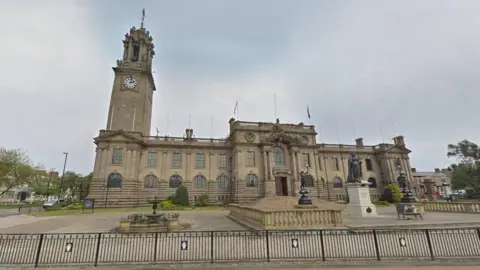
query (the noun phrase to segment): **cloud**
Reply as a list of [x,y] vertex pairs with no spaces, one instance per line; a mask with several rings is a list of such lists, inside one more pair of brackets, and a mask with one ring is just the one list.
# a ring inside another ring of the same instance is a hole
[[363,136],[367,144],[376,144],[385,140],[390,142],[395,133],[403,134],[412,153],[412,166],[426,170],[444,166],[451,162],[446,157],[446,145],[467,138],[473,140],[480,130],[473,122],[476,112],[480,80],[477,75],[479,69],[480,17],[475,13],[480,7],[479,1],[448,1],[436,0],[414,1],[256,1],[180,0],[176,1],[144,1],[140,3],[123,1],[41,2],[0,2],[2,32],[8,37],[7,50],[0,51],[1,59],[8,63],[1,70],[7,79],[0,90],[2,95],[0,113],[9,115],[0,138],[9,147],[26,147],[35,159],[57,168],[61,167],[62,151],[72,152],[71,167],[85,173],[92,169],[93,153],[92,137],[105,125],[113,75],[110,68],[122,52],[121,38],[132,25],[138,26],[141,8],[147,8],[146,26],[153,36],[156,47],[154,65],[157,88],[155,95],[152,131],[158,126],[161,132],[180,136],[189,123],[199,137],[224,137],[228,132],[228,119],[232,116],[235,100],[239,99],[239,115],[241,120],[256,121],[275,121],[274,93],[276,97],[276,113],[282,122],[307,122],[306,105],[310,107],[312,122],[322,134],[317,137],[328,143],[353,143],[353,136]]
[[71,167],[85,172],[91,169],[93,148],[92,139],[98,129],[104,125],[106,107],[105,101],[109,96],[107,89],[111,88],[111,75],[102,53],[109,48],[103,48],[92,24],[88,8],[78,5],[73,1],[1,1],[0,6],[0,30],[3,36],[2,48],[0,52],[2,81],[0,92],[1,97],[0,102],[1,128],[0,139],[2,146],[10,148],[24,148],[35,161],[42,163],[49,168],[61,169],[63,165],[63,152],[68,150]]

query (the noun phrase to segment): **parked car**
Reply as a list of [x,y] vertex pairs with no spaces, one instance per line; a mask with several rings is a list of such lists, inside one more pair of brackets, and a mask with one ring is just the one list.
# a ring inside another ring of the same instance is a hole
[[59,200],[55,199],[50,199],[52,200],[47,200],[42,206],[42,208],[46,210],[59,203]]

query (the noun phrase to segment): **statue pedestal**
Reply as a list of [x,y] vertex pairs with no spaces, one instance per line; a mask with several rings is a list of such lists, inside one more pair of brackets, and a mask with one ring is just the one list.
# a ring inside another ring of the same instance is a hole
[[369,186],[368,188],[369,183],[362,181],[362,183],[346,183],[349,200],[349,203],[346,208],[347,213],[349,217],[357,217],[361,218],[366,217],[376,217],[377,215],[376,206],[372,204],[370,197]]

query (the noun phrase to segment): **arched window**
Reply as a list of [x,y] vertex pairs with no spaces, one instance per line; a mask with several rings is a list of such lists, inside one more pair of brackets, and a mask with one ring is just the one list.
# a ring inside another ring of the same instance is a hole
[[107,181],[107,187],[110,188],[121,188],[122,184],[122,182],[123,178],[121,174],[117,173],[112,173],[108,176]]
[[170,177],[169,184],[169,188],[175,188],[179,187],[182,183],[182,177],[176,174]]
[[273,161],[274,165],[283,166],[285,165],[285,154],[282,148],[278,146],[276,146],[272,148],[273,157]]
[[198,175],[194,177],[194,188],[206,188],[206,178],[202,175]]
[[333,180],[333,187],[336,188],[342,188],[343,186],[343,182],[341,178],[339,177],[335,177]]
[[144,188],[157,188],[158,186],[158,178],[154,175],[152,174],[148,174],[144,179]]
[[252,173],[248,173],[250,174],[246,175],[246,186],[249,187],[257,187],[258,185],[258,179],[256,175]]
[[312,175],[308,174],[305,174],[303,175],[305,183],[304,184],[305,187],[314,187],[314,180]]
[[220,189],[224,189],[228,188],[228,180],[227,176],[226,176],[222,174],[223,175],[220,175],[217,179],[217,188]]
[[372,188],[377,188],[377,183],[375,178],[373,177],[369,177],[367,181],[370,183],[369,187]]

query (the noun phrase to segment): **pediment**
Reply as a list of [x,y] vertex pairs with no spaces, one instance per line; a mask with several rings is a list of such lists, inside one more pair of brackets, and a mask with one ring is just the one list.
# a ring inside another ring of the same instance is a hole
[[392,145],[385,149],[385,152],[393,152],[404,153],[408,153],[406,154],[413,152],[404,146],[398,145]]
[[264,143],[278,143],[287,145],[291,145],[304,144],[304,143],[300,138],[296,136],[292,136],[282,131],[277,133],[272,133],[265,137],[262,141]]
[[102,141],[117,141],[130,142],[143,143],[142,139],[137,138],[133,135],[126,132],[122,130],[114,131],[105,130],[101,130],[99,136],[93,139],[95,143]]

